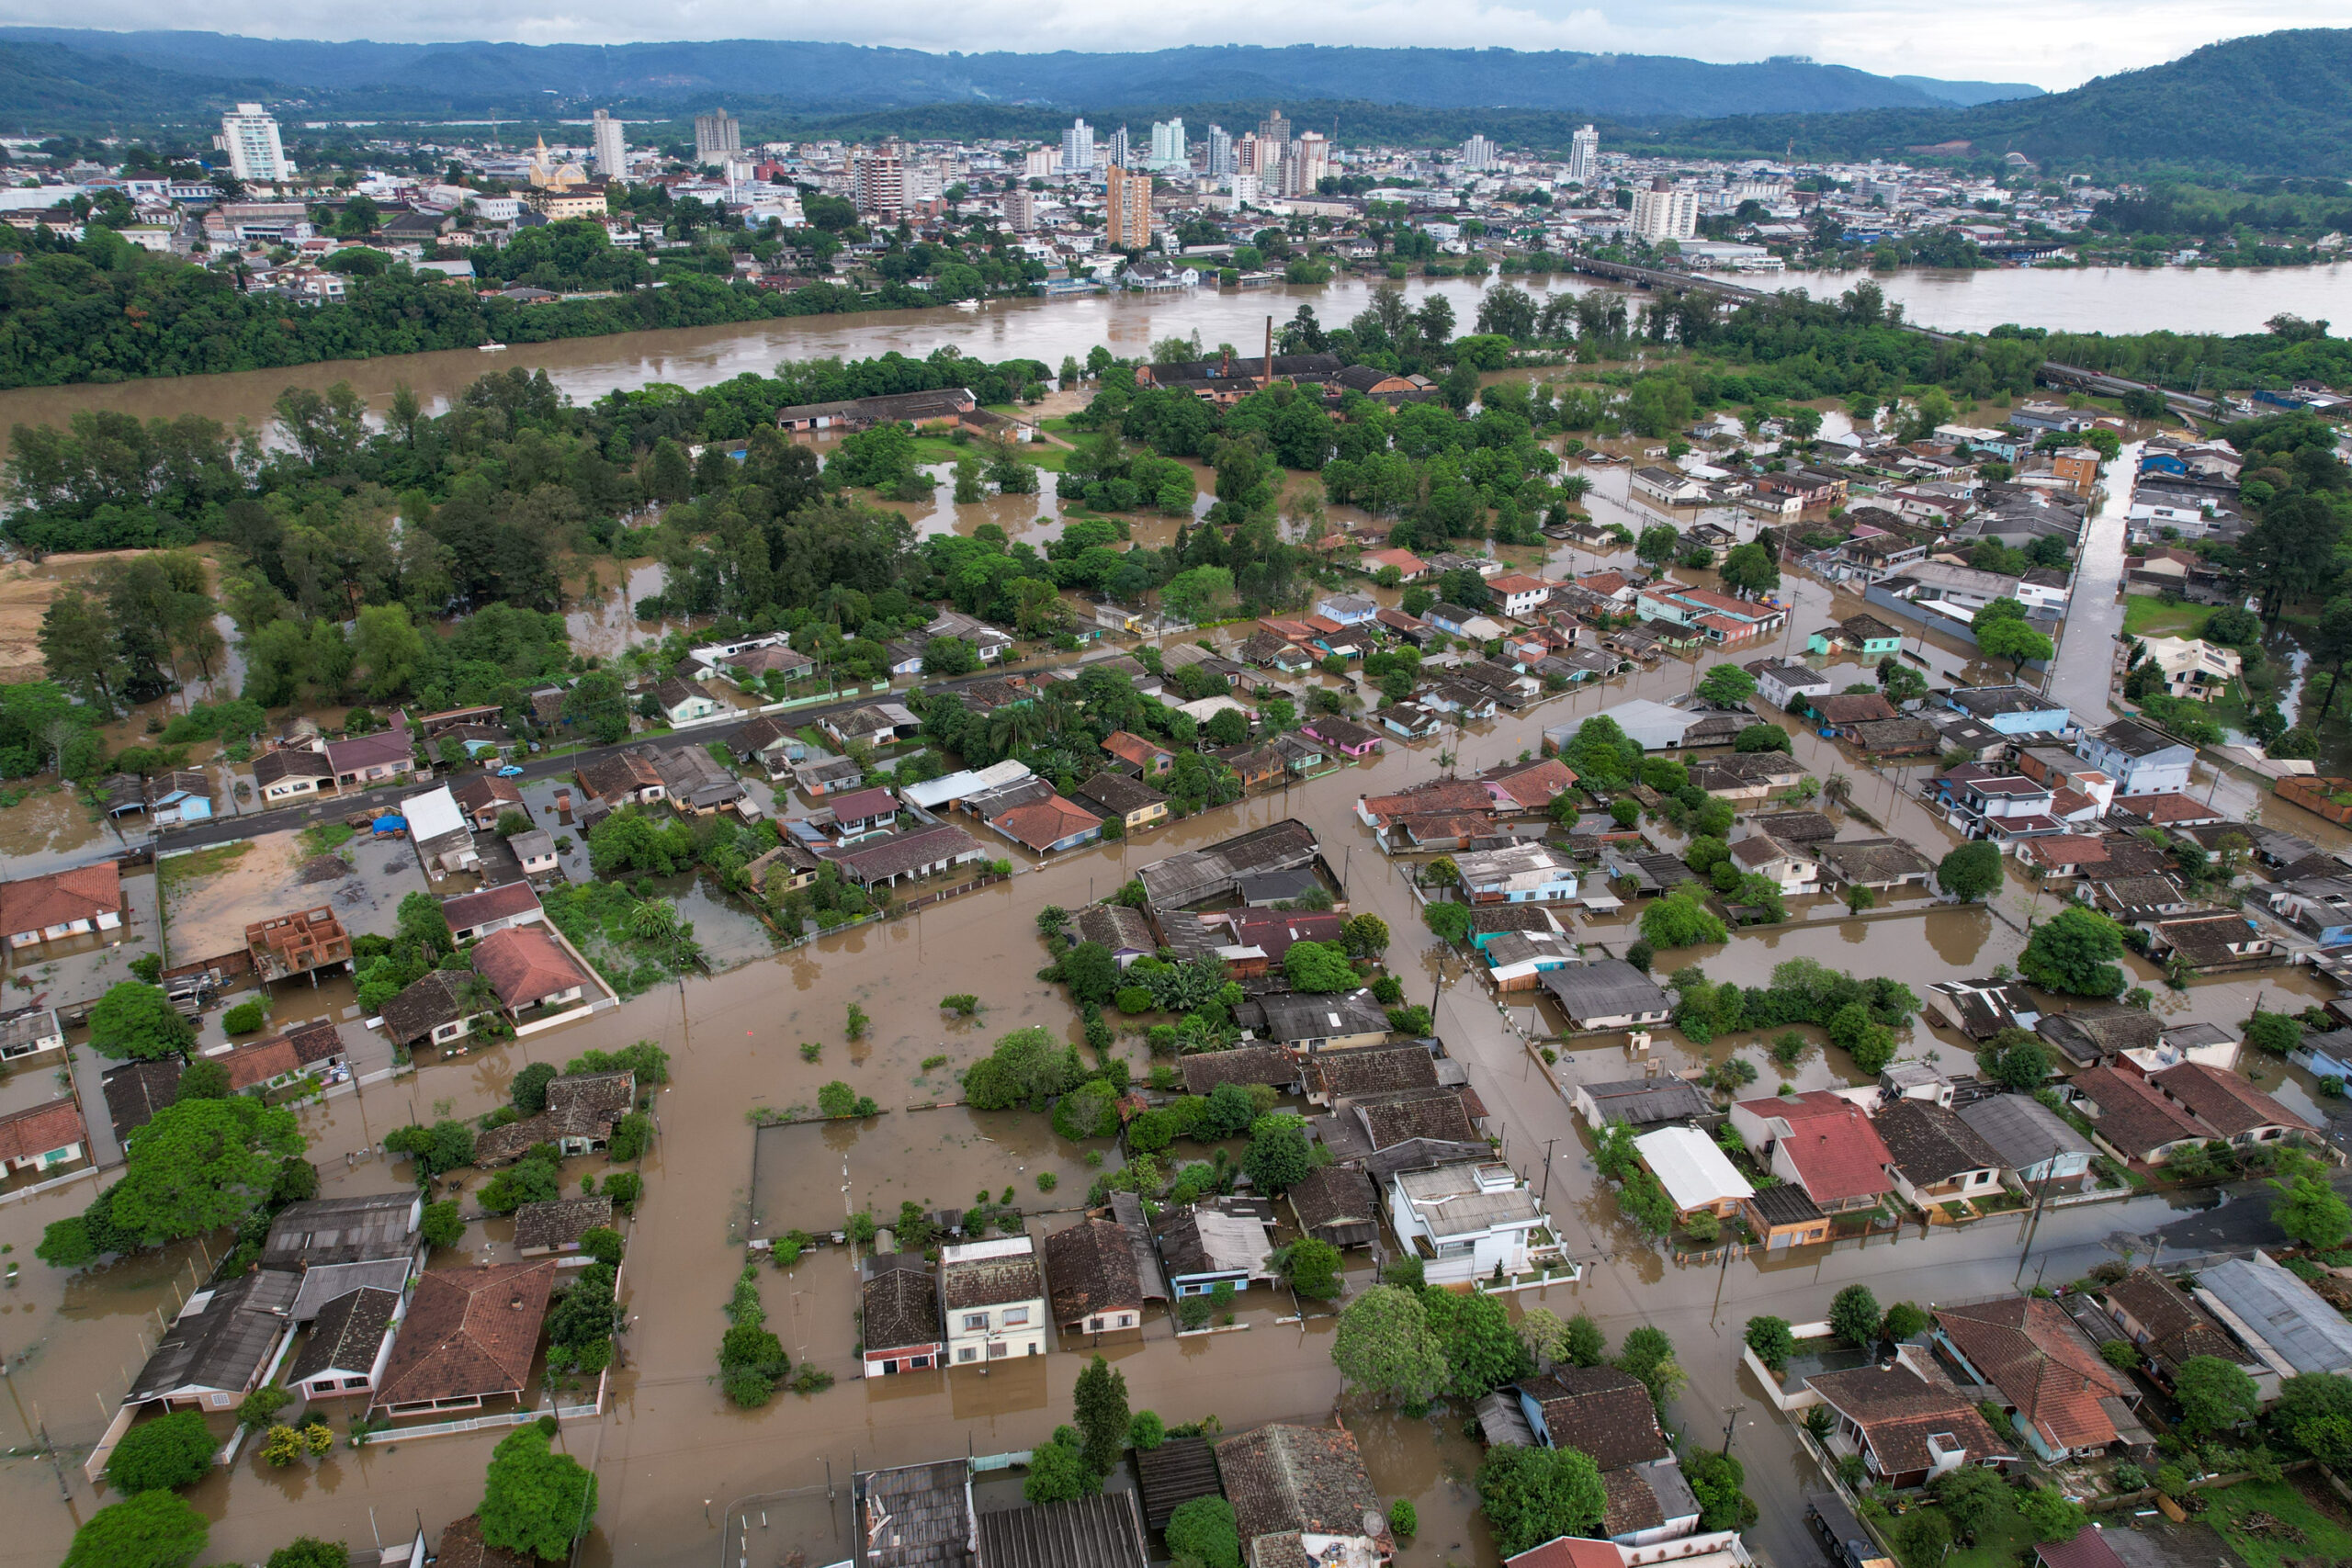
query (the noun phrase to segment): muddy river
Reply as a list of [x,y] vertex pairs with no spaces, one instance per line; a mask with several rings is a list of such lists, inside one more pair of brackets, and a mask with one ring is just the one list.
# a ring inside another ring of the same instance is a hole
[[[1006,1030],[1035,1022],[1076,1038],[1076,1019],[1058,990],[1036,980],[1035,909],[1105,895],[1151,860],[1293,815],[1315,826],[1352,906],[1380,913],[1396,933],[1391,967],[1438,996],[1439,1029],[1492,1109],[1512,1165],[1550,1188],[1549,1204],[1587,1277],[1515,1302],[1597,1315],[1613,1338],[1643,1321],[1666,1329],[1692,1381],[1674,1415],[1698,1440],[1719,1441],[1727,1419],[1764,1514],[1750,1540],[1775,1564],[1809,1563],[1799,1515],[1810,1464],[1737,1370],[1737,1335],[1750,1314],[1816,1318],[1838,1286],[1858,1278],[1924,1303],[1997,1292],[2020,1267],[2021,1220],[1901,1233],[1819,1255],[1713,1267],[1674,1264],[1622,1223],[1596,1180],[1581,1130],[1521,1037],[1532,1019],[1437,961],[1403,880],[1351,814],[1353,799],[1439,773],[1436,742],[1391,747],[1367,765],[1037,867],[977,894],[646,995],[573,1027],[456,1059],[302,1112],[330,1191],[383,1190],[405,1176],[371,1153],[388,1129],[413,1119],[490,1110],[524,1064],[657,1037],[675,1057],[627,1264],[625,1361],[608,1416],[568,1427],[564,1440],[602,1476],[602,1508],[582,1560],[591,1563],[706,1563],[739,1547],[763,1564],[799,1548],[826,1562],[844,1506],[823,1493],[858,1466],[1028,1448],[1066,1418],[1083,1346],[997,1372],[855,1379],[853,1262],[831,1247],[762,1278],[770,1321],[794,1356],[842,1379],[831,1391],[739,1413],[712,1384],[722,1306],[750,1236],[823,1227],[857,1207],[967,1206],[981,1192],[1021,1208],[1033,1235],[1058,1227],[1115,1150],[1065,1143],[1035,1117],[917,1108],[953,1098],[954,1076]],[[87,1182],[0,1209],[0,1239],[25,1266],[0,1299],[0,1350],[10,1371],[0,1495],[16,1527],[0,1546],[0,1564],[51,1563],[98,1499],[80,1478],[78,1458],[203,1265],[196,1245],[68,1276],[29,1259],[42,1225],[88,1201]],[[198,1487],[193,1499],[215,1521],[212,1560],[253,1562],[302,1531],[360,1541],[439,1525],[472,1507],[495,1433],[341,1449],[318,1464],[273,1472],[249,1457]],[[1244,1332],[1177,1341],[1164,1315],[1114,1351],[1136,1405],[1180,1420],[1327,1419],[1341,1393],[1328,1357],[1329,1316],[1282,1324],[1290,1304],[1261,1291],[1243,1298]],[[1864,921],[1819,907],[1776,933],[1673,955],[1723,978],[1761,983],[1775,962],[1800,955],[1921,987],[2015,960],[2034,895],[2013,882],[1987,910],[1895,907]],[[1421,1420],[1353,1414],[1379,1490],[1414,1498],[1423,1527],[1403,1562],[1495,1562],[1464,1483],[1477,1458],[1455,1410]],[[1689,689],[1697,668],[1673,663],[1452,738],[1466,771],[1520,755],[1569,714]],[[1914,798],[1926,763],[1880,773],[1800,732],[1795,752],[1818,775],[1849,774],[1855,809],[1939,854],[1951,836]],[[2031,1264],[2068,1280],[2171,1213],[2163,1199],[2063,1211],[2043,1224]],[[2177,994],[2138,965],[2167,1016],[2242,1019],[2261,993],[2321,994],[2300,971],[2199,982]],[[838,1077],[890,1112],[867,1126],[756,1127]],[[1767,1090],[1781,1076],[1752,1034],[1699,1048],[1663,1039],[1656,1053],[1670,1069],[1744,1054]],[[1859,603],[1792,578],[1791,629],[1779,652]],[[1621,1041],[1564,1050],[1557,1082],[1628,1073]],[[1851,1064],[1817,1044],[1785,1076],[1803,1089],[1847,1080]],[[1939,679],[1992,673],[1932,637],[1915,645]],[[2310,1114],[2317,1106],[2302,1075],[2264,1063],[2265,1086]],[[1638,522],[1618,468],[1603,473],[1592,510]],[[1920,1025],[1907,1048],[1963,1064],[1965,1043]],[[956,991],[982,998],[978,1020],[959,1021],[937,1004]],[[1594,566],[1590,552],[1551,551],[1554,570]],[[497,1239],[479,1224],[447,1265]],[[845,1037],[851,1003],[873,1019],[862,1040]],[[1619,943],[1629,928],[1598,925],[1582,940]],[[42,1433],[66,1451],[62,1466],[41,1457]]]
[[[927,354],[945,344],[990,361],[1025,355],[1054,366],[1101,343],[1122,355],[1142,355],[1155,338],[1197,333],[1209,350],[1225,342],[1246,355],[1262,347],[1268,315],[1286,321],[1302,303],[1333,325],[1361,311],[1377,284],[1352,277],[1326,286],[991,302],[977,315],[950,309],[825,316],[518,345],[496,355],[463,350],[210,376],[0,391],[0,433],[17,423],[63,423],[78,409],[123,410],[147,419],[187,412],[267,426],[275,400],[288,385],[322,389],[346,380],[379,411],[404,382],[435,409],[490,368],[543,368],[561,389],[582,401],[654,380],[699,389],[746,372],[767,375],[780,360]],[[2328,266],[2257,271],[2105,268],[1789,275],[1777,285],[1827,297],[1867,276],[1924,325],[1976,332],[2008,321],[2067,331],[2249,333],[2283,310],[2312,319],[2338,315],[2352,263]],[[1485,280],[1415,279],[1403,286],[1411,299],[1436,293],[1451,300],[1463,332],[1472,329]],[[1519,282],[1539,296],[1603,286],[1565,275]]]

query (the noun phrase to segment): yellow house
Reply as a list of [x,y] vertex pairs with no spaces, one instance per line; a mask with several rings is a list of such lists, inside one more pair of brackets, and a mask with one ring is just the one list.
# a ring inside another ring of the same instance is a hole
[[1120,819],[1125,831],[1131,832],[1163,822],[1170,816],[1167,795],[1122,773],[1106,770],[1091,778],[1074,792],[1080,803]]

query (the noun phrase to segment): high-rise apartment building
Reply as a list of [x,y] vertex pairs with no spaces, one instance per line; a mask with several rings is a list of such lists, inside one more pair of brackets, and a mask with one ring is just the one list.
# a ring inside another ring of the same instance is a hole
[[1233,138],[1218,125],[1212,123],[1208,128],[1206,135],[1206,174],[1213,178],[1221,177],[1236,172],[1235,145]]
[[1187,169],[1190,165],[1184,121],[1179,118],[1168,122],[1154,122],[1152,127],[1149,167],[1157,171]]
[[1133,157],[1129,132],[1124,125],[1115,129],[1103,142],[1103,163],[1125,168],[1137,167],[1138,161]]
[[1266,172],[1261,155],[1263,144],[1253,131],[1243,135],[1235,145],[1235,172],[1262,177]]
[[1671,187],[1664,176],[1656,176],[1649,189],[1634,192],[1630,225],[1637,237],[1653,243],[1694,237],[1697,217],[1697,192]]
[[606,110],[600,108],[594,111],[592,121],[593,151],[598,173],[609,178],[622,177],[626,174],[627,159],[623,122],[613,118]]
[[1591,124],[1586,124],[1573,134],[1566,177],[1572,182],[1589,186],[1594,183],[1599,170],[1599,139],[1596,128]]
[[1473,134],[1462,144],[1460,158],[1461,167],[1464,172],[1482,173],[1494,169],[1497,163],[1497,149],[1492,141],[1482,134]]
[[1151,178],[1147,173],[1130,173],[1115,162],[1109,165],[1106,177],[1106,247],[1115,251],[1140,250],[1149,246],[1151,229]]
[[284,154],[278,124],[258,103],[239,103],[233,112],[222,115],[222,144],[230,158],[232,173],[236,179],[249,183],[282,183],[293,173]]
[[887,142],[876,148],[860,151],[854,159],[854,199],[858,211],[894,221],[904,214],[908,199],[908,172],[902,148],[897,142]]
[[1261,152],[1269,169],[1272,162],[1286,153],[1294,133],[1291,124],[1276,107],[1272,110],[1259,127],[1257,134],[1261,144],[1272,143],[1271,156]]
[[1006,194],[1003,204],[1006,224],[1015,231],[1027,232],[1035,231],[1037,226],[1038,200],[1036,195],[1023,188]]
[[1061,154],[1051,146],[1029,150],[1023,157],[1023,178],[1027,179],[1052,179],[1059,171]]
[[1091,172],[1094,162],[1094,130],[1080,118],[1062,133],[1060,172],[1066,175],[1086,175]]
[[1316,130],[1302,133],[1292,144],[1284,173],[1284,192],[1289,196],[1310,197],[1317,194],[1320,181],[1329,174],[1329,144],[1327,138]]
[[695,122],[696,165],[722,164],[729,155],[741,152],[741,122],[721,108],[696,117]]

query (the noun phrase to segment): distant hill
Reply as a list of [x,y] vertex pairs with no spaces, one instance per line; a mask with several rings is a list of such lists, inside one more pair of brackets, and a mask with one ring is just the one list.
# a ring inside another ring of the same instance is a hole
[[1351,99],[1424,107],[1509,107],[1613,116],[1679,118],[1933,107],[2036,93],[2032,86],[1890,77],[1787,57],[1755,63],[1716,64],[1675,57],[1476,50],[1221,46],[1127,53],[940,54],[900,49],[753,39],[606,46],[462,43],[424,45],[262,39],[204,32],[106,32],[74,28],[0,28],[0,41],[50,42],[168,72],[272,81],[310,93],[405,88],[433,101],[487,96],[625,97],[684,103],[734,94],[802,109],[958,102],[1024,103],[1075,107],[1281,98]]
[[1691,147],[1768,152],[1793,144],[1799,155],[1848,157],[1900,153],[1907,149],[1964,141],[1975,155],[1997,159],[2014,151],[2039,164],[2228,170],[2269,175],[2352,177],[2352,28],[2285,30],[2209,45],[2166,64],[2098,79],[2066,92],[1952,111],[1875,110],[1835,115],[1741,116],[1674,128],[1673,140]]
[[206,111],[231,103],[241,91],[247,96],[267,90],[268,85],[187,75],[121,59],[90,55],[56,44],[0,42],[0,127],[12,134],[52,130],[62,123],[86,123],[115,119],[158,121]]

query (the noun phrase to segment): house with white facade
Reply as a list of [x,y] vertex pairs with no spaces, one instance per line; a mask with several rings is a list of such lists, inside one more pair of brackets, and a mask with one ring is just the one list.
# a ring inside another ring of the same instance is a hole
[[1390,1220],[1395,1235],[1423,1259],[1425,1278],[1430,1284],[1459,1284],[1491,1276],[1498,1265],[1507,1275],[1523,1272],[1546,1219],[1533,1194],[1509,1167],[1498,1161],[1457,1162],[1427,1169],[1395,1172],[1389,1179]]
[[2094,731],[2085,731],[2075,749],[2086,761],[2115,781],[2118,796],[2185,791],[2188,785],[2196,752],[2195,748],[2136,719],[2124,718]]
[[1044,1275],[1031,1237],[1023,1235],[985,1239],[943,1247],[940,1255],[940,1296],[950,1365],[981,1364],[1001,1359],[1046,1354],[1051,1325]]

